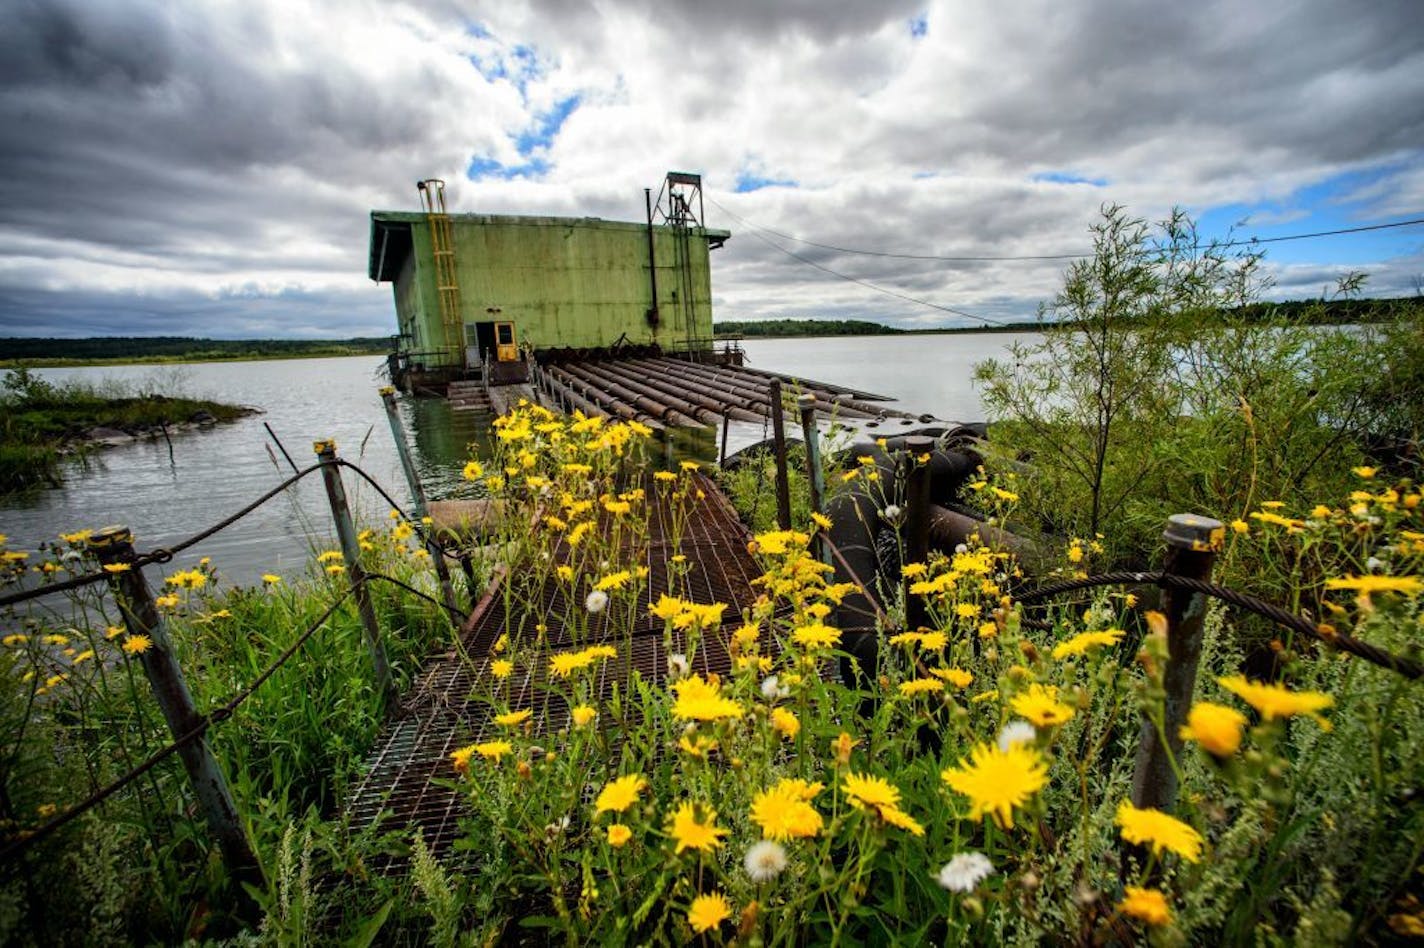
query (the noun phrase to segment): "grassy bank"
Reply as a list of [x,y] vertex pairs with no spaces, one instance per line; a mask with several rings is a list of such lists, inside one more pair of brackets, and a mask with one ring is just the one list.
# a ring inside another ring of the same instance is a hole
[[149,386],[126,386],[116,383],[97,385],[78,382],[51,384],[23,368],[8,370],[0,381],[0,410],[4,411],[0,428],[0,492],[10,492],[45,483],[57,484],[61,482],[63,457],[88,450],[101,431],[133,437],[162,437],[176,428],[233,421],[252,413],[252,409],[219,402],[160,394]]
[[[172,765],[34,850],[0,897],[0,937],[20,943],[244,939],[242,943],[688,943],[700,935],[749,943],[1210,943],[1380,941],[1424,922],[1408,896],[1424,843],[1424,694],[1416,682],[1298,641],[1281,641],[1274,682],[1245,682],[1233,613],[1211,608],[1191,727],[1174,761],[1182,791],[1170,814],[1128,804],[1140,722],[1162,721],[1167,644],[1159,615],[1111,586],[1027,618],[1015,599],[1018,565],[1007,552],[976,544],[910,564],[880,586],[882,654],[875,676],[845,681],[831,671],[848,644],[826,618],[847,593],[809,554],[815,518],[755,537],[759,598],[741,614],[694,597],[697,551],[680,546],[687,527],[673,515],[667,546],[646,546],[653,504],[683,509],[699,488],[687,468],[653,476],[646,428],[525,409],[497,422],[498,453],[464,472],[503,503],[491,540],[510,568],[501,593],[507,633],[489,658],[468,658],[473,694],[453,697],[489,707],[486,728],[441,765],[470,804],[452,860],[438,863],[415,833],[353,833],[335,805],[355,778],[381,716],[356,615],[348,608],[212,737],[269,879],[247,931],[229,914],[234,894],[192,809],[180,771]],[[9,836],[37,825],[165,740],[133,659],[147,647],[108,618],[12,616],[3,647],[3,816]],[[1348,496],[1320,499],[1310,514],[1271,505],[1228,538],[1227,556],[1253,552],[1289,590],[1272,600],[1329,615],[1332,628],[1399,651],[1416,636],[1424,600],[1420,492],[1411,482],[1362,471]],[[211,564],[163,578],[164,604],[201,707],[213,707],[277,655],[341,588],[346,563],[324,551],[307,574],[213,597]],[[423,653],[448,649],[451,629],[426,603],[376,586],[385,641],[405,682]],[[367,565],[421,582],[427,574],[407,523],[361,535]],[[670,682],[622,675],[638,623],[658,619]],[[53,548],[5,560],[14,569],[86,570],[82,536],[68,536]],[[1017,514],[1019,483],[989,475],[976,488],[995,518]],[[1079,574],[1098,545],[1065,543],[1052,579]],[[733,657],[723,677],[690,674],[711,649]],[[389,854],[410,858],[410,874],[384,877],[369,867]],[[858,478],[884,507],[902,502],[893,483]],[[667,596],[649,593],[650,554],[673,583]],[[551,651],[545,622],[573,630],[575,645]],[[911,599],[922,600],[929,619],[908,632],[902,620]],[[556,617],[541,592],[551,582],[568,588]],[[570,711],[556,728],[543,726],[545,705]]]

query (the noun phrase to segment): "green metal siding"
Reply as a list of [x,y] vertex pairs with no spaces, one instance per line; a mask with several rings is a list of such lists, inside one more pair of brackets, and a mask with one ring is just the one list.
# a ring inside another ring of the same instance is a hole
[[[679,265],[679,234],[668,227],[654,228],[660,320],[655,330],[645,319],[650,300],[646,227],[639,224],[583,219],[454,215],[452,220],[464,323],[507,320],[515,323],[518,341],[540,348],[608,346],[622,338],[632,343],[657,343],[670,350],[689,346],[689,308],[693,345],[708,346],[712,333],[709,251],[705,234],[692,229],[683,243],[689,263],[690,281],[685,282]],[[402,333],[415,332],[415,339],[404,342],[412,351],[442,348],[443,333],[434,281],[428,225],[422,215],[398,215],[411,223],[413,251],[396,280],[395,302]]]

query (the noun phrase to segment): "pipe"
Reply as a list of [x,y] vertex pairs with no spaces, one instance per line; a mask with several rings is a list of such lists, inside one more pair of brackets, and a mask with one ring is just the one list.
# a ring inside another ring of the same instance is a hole
[[609,377],[602,367],[595,373],[592,366],[580,366],[584,372],[591,374],[600,380],[599,384],[615,384],[634,392],[651,401],[664,407],[664,411],[670,412],[672,417],[678,419],[677,424],[682,427],[702,427],[708,424],[703,411],[679,398],[673,398],[654,388],[619,376]]
[[566,405],[583,412],[588,417],[608,417],[608,412],[601,408],[578,393],[566,382],[555,373],[559,371],[556,367],[550,367],[548,375],[550,384],[554,386]]
[[[692,414],[705,424],[712,425],[718,424],[724,412],[736,420],[761,421],[761,416],[740,408],[733,407],[730,403],[734,400],[721,393],[709,390],[705,386],[685,384],[680,386],[674,383],[650,377],[641,377],[633,370],[611,362],[602,364],[602,369],[626,381],[662,392],[697,408]],[[678,405],[680,410],[687,410]]]
[[621,398],[652,416],[659,418],[671,425],[683,427],[699,427],[696,420],[677,411],[673,408],[635,391],[612,380],[607,379],[593,369],[593,365],[571,364],[564,367],[564,371],[588,383],[601,386],[606,391]]
[[[703,365],[674,359],[663,358],[656,360],[644,360],[634,363],[659,372],[718,386],[733,393],[751,403],[767,406],[763,413],[769,412],[770,406],[765,395],[766,385],[759,381],[753,382],[733,372],[720,371]],[[803,391],[815,398],[817,410],[826,415],[838,415],[844,418],[881,418],[884,414],[878,410],[873,413],[855,408],[846,408],[813,392],[808,392],[803,387]]]
[[557,370],[574,390],[581,390],[586,397],[625,420],[641,422],[651,427],[655,426],[660,429],[664,427],[655,417],[647,415],[633,406],[626,403],[597,387],[572,375],[564,367]]

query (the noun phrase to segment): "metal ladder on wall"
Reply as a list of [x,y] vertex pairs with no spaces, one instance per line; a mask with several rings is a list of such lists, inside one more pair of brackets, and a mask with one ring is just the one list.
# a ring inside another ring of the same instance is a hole
[[450,352],[450,364],[458,366],[463,370],[468,369],[460,292],[455,257],[452,222],[446,208],[443,192],[444,182],[440,179],[426,179],[417,183],[426,215],[431,241],[439,308],[445,339],[445,346]]

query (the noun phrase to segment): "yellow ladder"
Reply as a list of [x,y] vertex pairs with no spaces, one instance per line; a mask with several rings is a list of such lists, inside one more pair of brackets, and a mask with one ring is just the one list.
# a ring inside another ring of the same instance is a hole
[[427,217],[435,269],[435,278],[440,314],[445,336],[445,347],[449,351],[450,363],[466,370],[467,364],[460,291],[456,267],[452,223],[446,208],[443,192],[444,182],[440,179],[427,179],[417,183]]

